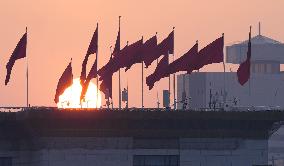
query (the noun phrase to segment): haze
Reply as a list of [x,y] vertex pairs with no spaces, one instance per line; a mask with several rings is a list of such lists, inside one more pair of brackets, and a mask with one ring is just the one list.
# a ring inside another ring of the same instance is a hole
[[[121,47],[125,45],[127,40],[131,43],[141,38],[148,39],[157,32],[159,41],[166,37],[175,25],[175,58],[179,57],[194,45],[196,40],[200,40],[199,50],[225,32],[225,46],[248,38],[249,25],[253,26],[253,36],[258,34],[258,22],[262,22],[262,34],[283,42],[284,38],[284,19],[283,0],[275,0],[271,1],[263,0],[194,0],[158,0],[154,1],[150,0],[139,1],[129,0],[112,1],[108,0],[85,0],[79,1],[71,0],[67,1],[61,0],[11,0],[7,1],[1,0],[0,5],[0,18],[1,22],[0,35],[0,106],[25,106],[26,85],[25,81],[26,59],[16,61],[8,86],[4,86],[6,71],[6,64],[20,37],[24,34],[26,25],[28,29],[28,42],[27,51],[30,75],[30,105],[35,106],[57,106],[53,101],[57,83],[60,76],[72,57],[73,61],[73,71],[74,77],[79,77],[81,70],[81,65],[97,22],[99,23],[99,67],[103,66],[108,60],[110,56],[109,46],[114,45],[118,29],[118,16],[122,15],[121,30]],[[129,107],[141,107],[141,64],[135,64],[128,73],[122,72],[122,87],[129,85]],[[156,107],[156,91],[159,90],[160,103],[162,98],[162,89],[168,89],[168,79],[162,79],[150,92],[144,84],[144,95],[145,107]],[[117,106],[118,91],[117,74],[113,78],[113,89],[114,105]],[[214,64],[202,69],[202,71],[222,71],[222,64]],[[155,62],[149,69],[145,70],[145,76],[149,75],[156,67]],[[89,61],[88,70],[96,57],[92,55]],[[235,70],[236,66],[226,64],[226,68]]]

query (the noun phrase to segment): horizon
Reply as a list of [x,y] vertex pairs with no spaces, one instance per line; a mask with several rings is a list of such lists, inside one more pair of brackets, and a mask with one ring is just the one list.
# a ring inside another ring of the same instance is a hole
[[[127,0],[122,2],[110,1],[88,1],[83,2],[70,1],[67,5],[62,1],[40,1],[30,0],[26,2],[16,1],[0,2],[0,16],[4,26],[0,31],[0,88],[1,94],[6,96],[0,99],[0,106],[24,106],[26,102],[25,75],[26,59],[21,59],[15,63],[8,86],[4,85],[6,70],[5,66],[17,43],[25,31],[25,27],[28,26],[28,33],[27,56],[29,64],[29,74],[30,102],[31,106],[56,106],[53,100],[58,80],[71,58],[73,58],[73,70],[74,78],[79,78],[81,70],[81,65],[97,23],[99,24],[99,63],[98,68],[102,67],[108,60],[110,56],[109,46],[114,46],[118,29],[118,16],[121,15],[121,47],[123,48],[127,41],[132,43],[144,36],[145,41],[158,32],[158,42],[164,39],[175,26],[175,59],[181,56],[199,40],[199,50],[225,33],[225,46],[248,39],[249,26],[252,26],[252,37],[258,34],[258,22],[261,22],[261,34],[282,42],[284,34],[284,24],[275,19],[284,13],[280,6],[284,6],[284,2],[279,0],[272,4],[265,1],[254,0],[247,2],[243,0],[231,2],[220,0],[212,2],[202,1],[180,1],[176,2],[164,1],[156,1],[148,5],[152,1],[134,2]],[[141,75],[137,76],[141,69],[140,65],[136,64],[127,72],[122,71],[122,90],[129,82],[129,107],[141,107],[141,90],[133,91],[135,86],[141,87]],[[154,86],[153,90],[149,91],[144,78],[144,107],[155,107],[157,88],[159,89],[159,97],[162,98],[162,90],[168,88],[168,79],[164,78]],[[201,69],[201,71],[223,71],[223,64],[212,64]],[[114,105],[118,106],[117,97],[118,92],[117,79],[117,72],[113,78],[113,89]],[[145,77],[152,73],[156,66],[153,62],[149,69],[144,70]],[[96,56],[90,55],[87,71],[89,71]],[[235,72],[238,65],[226,64],[227,72],[231,67]],[[168,9],[165,13],[159,12],[158,7]],[[195,7],[201,5],[202,11]],[[138,77],[132,83],[130,79]],[[256,3],[262,8],[255,8]],[[143,13],[149,11],[154,13]],[[171,55],[170,63],[173,57]]]

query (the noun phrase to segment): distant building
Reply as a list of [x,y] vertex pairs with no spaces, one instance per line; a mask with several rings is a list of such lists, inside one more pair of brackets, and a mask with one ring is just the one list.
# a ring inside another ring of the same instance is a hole
[[[253,107],[263,106],[267,107],[271,106],[275,107],[278,106],[284,109],[284,104],[283,100],[284,96],[284,76],[280,69],[280,64],[284,64],[284,44],[269,38],[261,35],[257,35],[251,39],[252,46],[251,69],[251,79],[242,87],[238,82],[236,72],[195,72],[189,75],[182,74],[177,77],[177,100],[182,102],[182,98],[184,91],[188,99],[187,108],[204,108],[223,107],[223,105],[238,107]],[[247,45],[247,41],[225,47],[227,51],[226,60],[227,63],[239,64],[246,60]],[[179,102],[178,108],[182,108],[183,103]]]
[[[284,44],[280,42],[261,35],[259,34],[251,39],[252,45],[251,68],[251,76],[249,81],[242,87],[238,82],[237,76],[236,72],[195,72],[190,75],[182,74],[177,76],[177,93],[178,109],[182,109],[184,106],[184,98],[186,98],[186,109],[192,109],[209,108],[213,109],[224,108],[228,110],[247,110],[254,111],[263,110],[284,109],[284,73],[280,71],[280,65],[284,63]],[[275,133],[269,141],[269,160],[271,164],[273,159],[275,165],[279,166],[284,164],[284,126],[280,130]],[[247,41],[246,41],[226,47],[226,63],[239,64],[246,60],[247,53]]]

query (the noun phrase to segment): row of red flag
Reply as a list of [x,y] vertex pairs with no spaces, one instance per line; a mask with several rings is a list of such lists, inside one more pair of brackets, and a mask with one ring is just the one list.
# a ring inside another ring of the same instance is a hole
[[[125,71],[131,68],[131,66],[137,63],[145,63],[146,68],[152,64],[152,62],[163,56],[163,57],[159,62],[154,72],[146,78],[146,82],[150,90],[152,89],[155,83],[161,79],[170,75],[182,71],[186,71],[189,75],[192,71],[201,69],[204,66],[210,64],[223,62],[224,35],[211,43],[199,51],[197,42],[191,49],[182,56],[173,62],[169,64],[169,54],[174,54],[174,30],[161,42],[157,44],[157,35],[153,36],[144,43],[143,42],[143,38],[132,44],[128,45],[128,44],[122,49],[120,49],[120,29],[119,29],[114,49],[109,61],[101,69],[97,70],[98,56],[98,24],[95,31],[82,64],[82,69],[80,79],[82,87],[81,100],[83,100],[91,80],[99,75],[101,83],[99,89],[106,95],[112,99],[112,77],[115,72],[122,68],[126,68]],[[26,57],[27,31],[18,43],[6,66],[7,72],[5,83],[6,86],[8,84],[13,66],[16,60]],[[66,88],[72,85],[73,78],[71,61],[60,78],[57,87],[54,102],[58,103],[59,96],[63,93]],[[247,58],[239,67],[237,74],[239,83],[243,85],[247,82],[250,76],[251,41],[251,31],[249,35]],[[96,53],[96,58],[88,75],[86,75],[86,68],[89,56]]]

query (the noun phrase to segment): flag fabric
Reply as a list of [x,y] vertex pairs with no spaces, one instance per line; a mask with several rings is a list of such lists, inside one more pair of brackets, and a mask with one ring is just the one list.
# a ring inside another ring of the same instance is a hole
[[98,70],[98,74],[100,77],[99,81],[100,80],[101,81],[104,76],[112,74],[116,72],[121,68],[127,67],[128,57],[124,55],[127,55],[128,46],[126,45],[122,50],[117,53],[117,55],[110,59],[107,64],[106,64],[101,68]]
[[22,37],[18,43],[11,56],[7,64],[6,65],[7,72],[5,81],[5,85],[7,85],[10,79],[11,72],[16,60],[26,57],[26,53],[27,37],[27,31]]
[[66,89],[73,84],[73,78],[71,62],[70,62],[66,69],[65,70],[60,78],[58,83],[57,86],[55,97],[54,99],[55,103],[58,103],[59,101],[59,96],[63,94]]
[[98,49],[98,24],[97,27],[93,35],[90,43],[86,54],[82,64],[82,67],[80,79],[81,84],[82,86],[86,78],[86,68],[89,56],[92,54],[97,53]]
[[152,51],[147,58],[144,59],[144,61],[146,68],[151,65],[152,62],[157,59],[162,55],[164,55],[173,54],[174,50],[174,31],[172,31],[168,36],[168,37],[164,39],[161,43],[160,42],[154,50],[152,50]]
[[143,44],[142,57],[143,60],[146,67],[146,68],[151,64],[150,62],[152,59],[152,57],[155,57],[157,45],[157,37],[156,35],[154,36],[148,40]]
[[196,43],[189,51],[179,58],[177,59],[168,66],[168,75],[176,73],[180,71],[187,71],[189,67],[193,65],[194,64],[194,60],[195,58],[198,54],[198,43]]
[[202,49],[198,52],[198,56],[195,56],[197,57],[192,59],[197,62],[193,63],[195,64],[189,65],[188,71],[187,69],[188,74],[192,72],[194,70],[198,70],[202,68],[204,66],[210,64],[223,62],[223,57],[224,57],[223,53],[224,43],[224,37],[222,36],[211,43]]
[[[102,78],[109,74],[114,73],[120,69],[122,64],[124,66],[125,66],[124,57],[119,57],[118,53],[119,54],[124,54],[120,52],[124,52],[126,50],[127,46],[125,46],[121,51],[120,48],[120,26],[119,24],[119,29],[116,40],[115,46],[113,51],[111,55],[113,56],[113,58],[111,57],[108,63],[103,66],[103,67],[98,70],[98,74],[100,77],[100,79],[98,80],[102,81]],[[118,57],[120,58],[117,58]]]
[[114,49],[112,55],[114,56],[118,55],[117,54],[120,50],[120,28],[119,26],[119,31],[118,32],[116,41]]
[[106,99],[108,98],[112,98],[112,74],[104,77],[103,77],[102,81],[100,85],[100,91],[104,93],[106,97]]
[[[105,97],[106,99],[111,98],[112,98],[112,80],[113,72],[107,72],[101,76],[100,79],[102,81],[99,88],[101,92],[103,92],[104,93],[106,97]],[[113,59],[111,55],[109,62],[110,65],[113,64],[112,58]]]
[[96,59],[93,65],[92,66],[92,67],[85,81],[82,86],[82,92],[81,90],[80,100],[84,99],[86,93],[90,82],[91,80],[92,79],[97,77],[97,59]]
[[158,50],[161,55],[173,54],[174,52],[174,29],[168,36],[168,37],[161,42],[158,46]]
[[160,61],[157,66],[154,72],[155,73],[153,73],[147,77],[146,78],[146,83],[148,86],[150,91],[154,86],[155,82],[156,82],[163,78],[167,76],[167,70],[169,63],[169,57],[168,55],[164,55],[164,56]]
[[137,63],[139,63],[143,62],[142,50],[143,48],[143,39],[140,40],[128,46],[128,50],[124,56],[128,57],[127,58],[126,68],[125,71],[126,71],[131,68],[131,66]]
[[87,55],[89,55],[97,53],[98,49],[98,24],[97,27],[94,33],[93,34],[91,41],[88,48]]
[[251,51],[251,31],[249,34],[248,48],[247,55],[247,59],[242,63],[240,65],[237,71],[238,82],[243,86],[249,79],[250,77],[250,67]]

